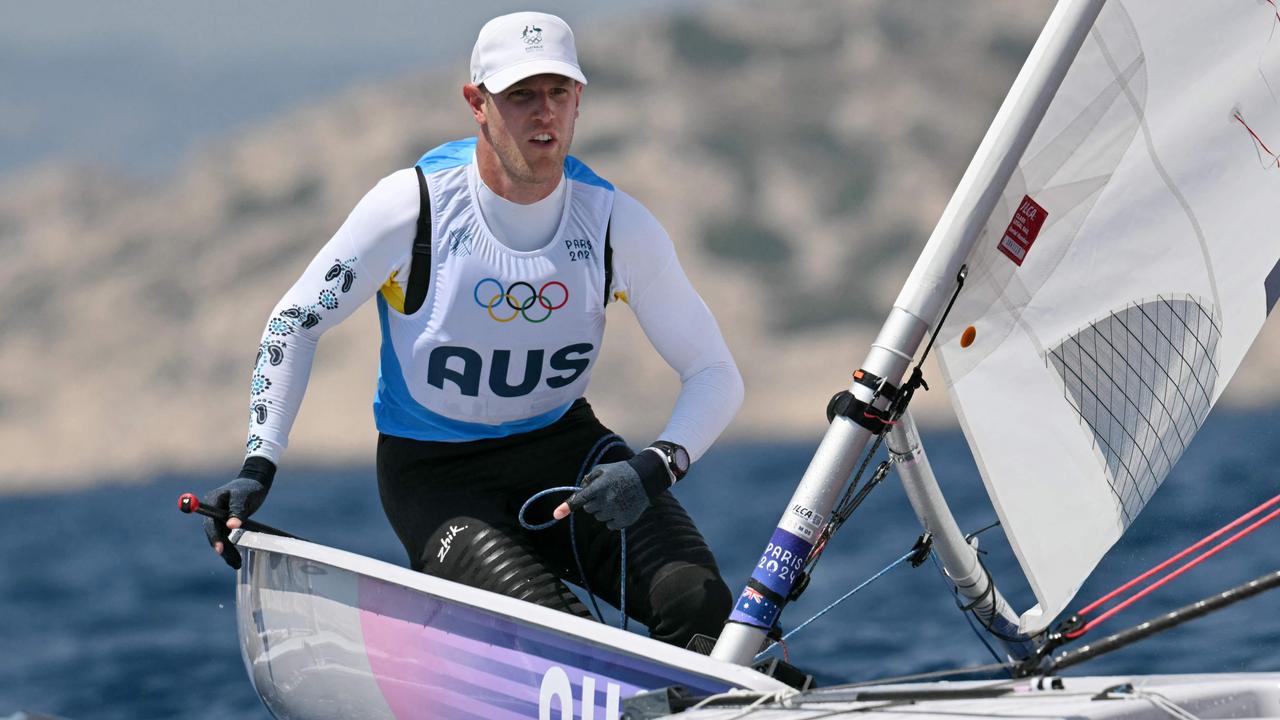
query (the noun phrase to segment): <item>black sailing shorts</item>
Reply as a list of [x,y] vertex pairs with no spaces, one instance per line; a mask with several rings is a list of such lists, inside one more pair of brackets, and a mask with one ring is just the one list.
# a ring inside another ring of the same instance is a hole
[[[381,434],[378,441],[377,472],[382,505],[415,570],[583,616],[590,614],[563,581],[575,583],[616,607],[620,600],[620,536],[580,509],[574,513],[572,538],[568,518],[542,531],[525,530],[516,519],[521,506],[535,493],[556,486],[576,486],[592,465],[626,460],[635,454],[598,421],[586,399],[579,399],[552,425],[520,435],[458,443],[419,441]],[[684,647],[695,633],[717,637],[733,602],[707,544],[675,497],[664,491],[627,531],[626,610],[629,616],[648,626],[654,638]],[[553,509],[570,495],[555,492],[532,503],[524,518],[533,526],[550,520]],[[575,544],[585,577],[581,576],[573,553]]]

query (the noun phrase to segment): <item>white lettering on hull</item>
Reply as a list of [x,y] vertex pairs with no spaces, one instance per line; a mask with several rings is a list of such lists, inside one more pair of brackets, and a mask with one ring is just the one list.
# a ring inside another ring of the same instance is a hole
[[[539,720],[553,720],[553,704],[558,700],[559,720],[575,720],[572,684],[566,672],[558,666],[552,666],[544,674],[541,682],[539,696]],[[595,720],[596,698],[596,678],[584,675],[582,683],[582,696],[578,701],[579,712],[576,717],[580,720]],[[612,682],[605,682],[605,710],[603,720],[619,720],[620,700],[620,686]]]

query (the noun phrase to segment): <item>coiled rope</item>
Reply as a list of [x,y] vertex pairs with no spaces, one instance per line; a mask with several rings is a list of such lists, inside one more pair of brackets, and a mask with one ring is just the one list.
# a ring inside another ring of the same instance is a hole
[[[522,528],[532,531],[539,531],[552,527],[558,520],[554,519],[538,524],[529,523],[525,518],[526,512],[535,501],[550,494],[563,492],[574,493],[580,489],[587,474],[600,460],[607,451],[614,447],[627,447],[621,437],[611,433],[600,438],[587,454],[579,470],[577,486],[558,486],[542,490],[529,497],[520,508],[517,518]],[[602,613],[589,583],[576,542],[575,516],[571,513],[569,517],[570,527],[570,543],[580,580],[599,621],[604,622]],[[620,628],[624,630],[628,629],[628,617],[626,611],[626,583],[627,551],[626,528],[620,530],[620,558],[619,601],[621,616]]]

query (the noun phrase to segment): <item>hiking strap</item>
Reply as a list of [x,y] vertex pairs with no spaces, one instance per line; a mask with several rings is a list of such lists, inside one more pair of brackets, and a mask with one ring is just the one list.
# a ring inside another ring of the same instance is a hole
[[612,279],[612,261],[611,228],[612,217],[611,213],[606,228],[606,232],[604,246],[604,282],[603,305],[607,306],[610,299]]
[[415,238],[412,251],[412,256],[403,312],[406,316],[415,313],[422,305],[427,295],[432,267],[432,228],[430,198],[424,173],[420,166],[415,166],[420,192],[420,207]]
[[[415,166],[420,192],[420,207],[403,312],[406,315],[411,315],[421,308],[427,295],[432,267],[432,230],[430,197],[424,173],[420,166]],[[605,275],[604,283],[603,304],[607,305],[611,296],[612,274],[611,215],[606,228],[604,251]]]

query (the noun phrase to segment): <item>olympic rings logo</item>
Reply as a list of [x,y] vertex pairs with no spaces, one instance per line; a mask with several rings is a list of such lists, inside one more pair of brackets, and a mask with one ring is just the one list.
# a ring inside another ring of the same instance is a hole
[[[519,281],[505,288],[501,282],[493,278],[484,278],[477,283],[473,291],[473,298],[478,305],[485,308],[492,319],[501,323],[507,323],[522,315],[527,322],[541,323],[551,316],[552,312],[564,306],[569,298],[567,287],[559,281],[548,281],[536,290],[529,282]],[[482,291],[487,285],[490,289]]]

